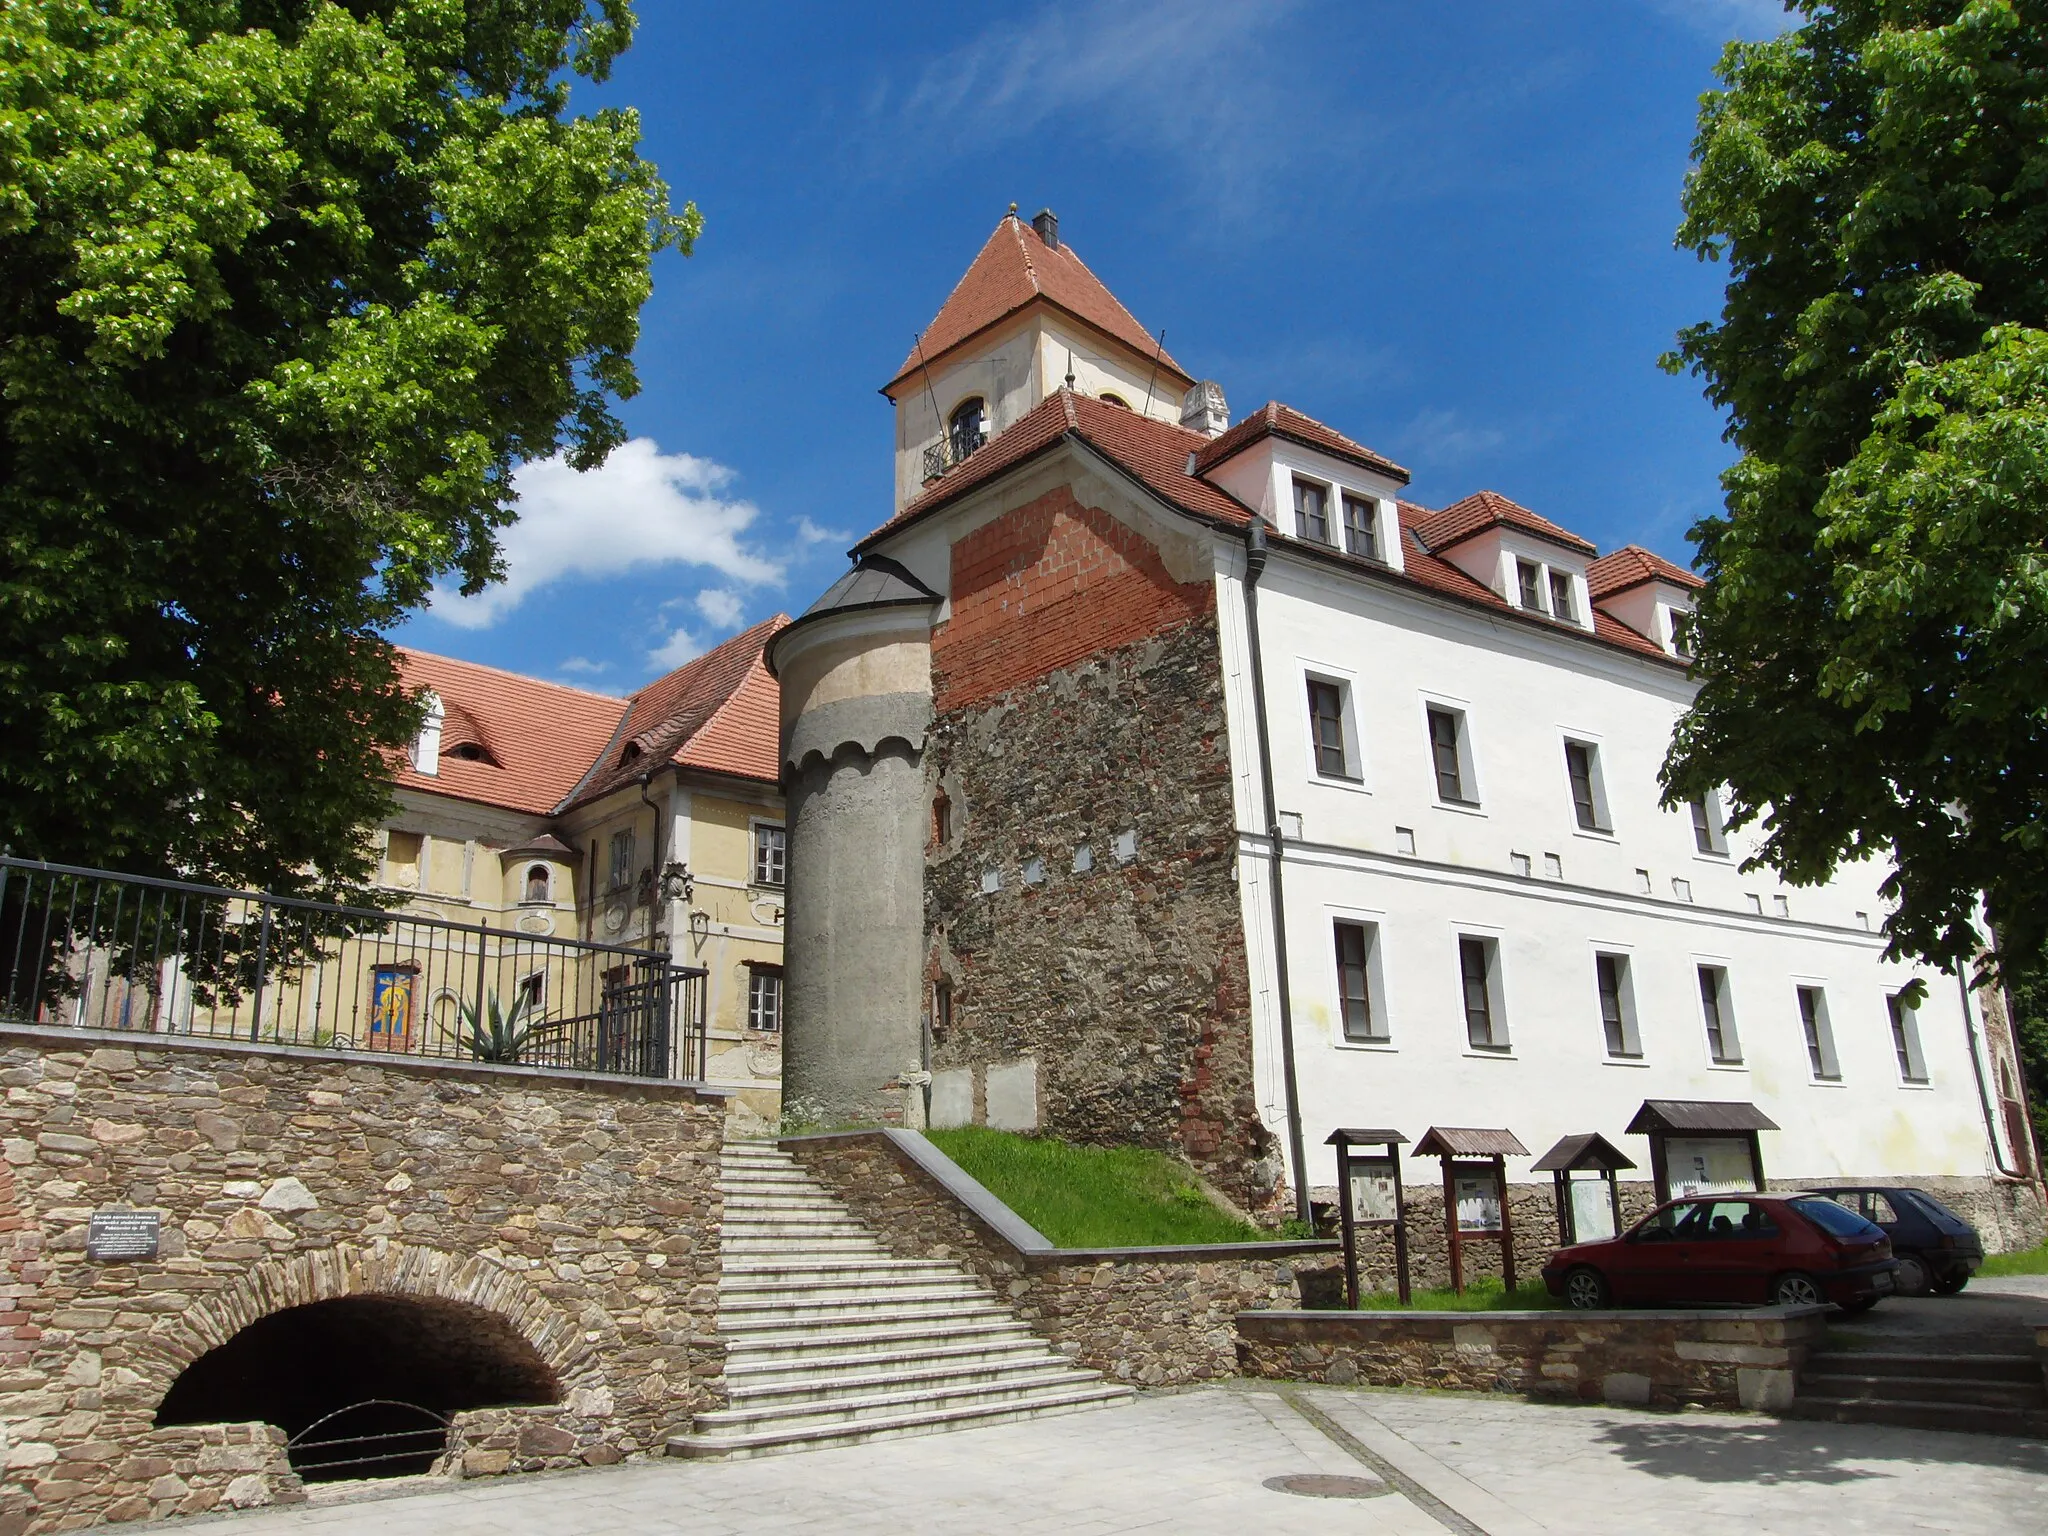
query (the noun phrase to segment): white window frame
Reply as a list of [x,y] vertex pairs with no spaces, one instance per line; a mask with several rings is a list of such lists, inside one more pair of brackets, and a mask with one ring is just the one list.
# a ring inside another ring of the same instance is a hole
[[[1564,767],[1566,801],[1572,811],[1572,831],[1577,835],[1604,841],[1615,841],[1614,824],[1604,777],[1604,751],[1601,736],[1563,726],[1560,730],[1560,760]],[[1579,822],[1570,769],[1570,750],[1575,746],[1587,751],[1594,826],[1589,827]]]
[[[1483,925],[1460,923],[1452,927],[1452,966],[1457,985],[1457,1017],[1464,1041],[1463,1050],[1466,1056],[1492,1059],[1512,1056],[1513,1047],[1506,1004],[1501,930]],[[1483,1045],[1472,1041],[1465,989],[1464,944],[1469,940],[1484,944],[1487,957],[1486,991],[1488,1006],[1489,1041]]]
[[[781,1036],[783,1030],[784,978],[782,967],[776,965],[748,964],[745,1028],[753,1034]],[[764,1023],[759,1021],[772,1012],[772,1021]]]
[[[1815,1085],[1840,1086],[1844,1078],[1832,1025],[1825,979],[1813,977],[1793,977],[1794,1009],[1802,1050],[1809,1068],[1809,1081]],[[1814,999],[1815,1041],[1807,1041],[1804,998],[1809,995]]]
[[[1724,807],[1718,790],[1710,790],[1686,805],[1686,833],[1692,844],[1693,856],[1698,859],[1724,863],[1729,859]],[[1700,824],[1694,817],[1695,806],[1703,807],[1710,848],[1701,848],[1699,844]]]
[[[1377,496],[1364,492],[1346,489],[1340,486],[1337,490],[1338,523],[1342,541],[1341,547],[1351,555],[1381,563],[1386,562],[1384,529],[1388,516],[1388,505]],[[1353,547],[1348,503],[1354,503],[1369,510],[1372,522],[1370,548],[1362,549]]]
[[[1350,672],[1306,658],[1299,658],[1302,671],[1301,697],[1309,777],[1317,783],[1358,791],[1369,791],[1357,717],[1355,679]],[[1321,765],[1313,710],[1309,707],[1308,690],[1312,683],[1336,688],[1339,696],[1343,751],[1347,772],[1341,775],[1326,774]]]
[[1931,1075],[1927,1065],[1918,1022],[1918,1009],[1904,1004],[1901,989],[1887,988],[1884,994],[1895,1062],[1899,1069],[1901,1086],[1919,1089],[1931,1088]]
[[[1641,1040],[1639,1017],[1634,996],[1632,947],[1596,941],[1592,948],[1594,992],[1596,1009],[1599,1013],[1604,1057],[1609,1062],[1641,1064],[1645,1056]],[[1619,1006],[1622,1048],[1617,1052],[1607,1040],[1604,1006],[1599,977],[1599,964],[1602,959],[1614,960],[1617,970],[1617,999]]]
[[[1731,967],[1727,956],[1695,955],[1691,957],[1694,1009],[1698,1024],[1698,1037],[1710,1070],[1747,1071],[1747,1064],[1739,1022],[1732,995]],[[1701,972],[1712,970],[1718,974],[1716,1001],[1721,1035],[1725,1046],[1732,1047],[1732,1055],[1717,1058],[1714,1054],[1704,994],[1701,984]]]
[[[1292,531],[1299,542],[1315,544],[1321,547],[1339,549],[1343,547],[1338,539],[1331,536],[1336,530],[1333,525],[1333,504],[1338,490],[1332,483],[1298,471],[1289,470],[1289,503],[1293,518]],[[1324,537],[1318,538],[1308,530],[1305,513],[1301,510],[1299,492],[1303,486],[1319,491],[1323,500],[1322,519]]]
[[[1386,997],[1383,954],[1385,913],[1346,907],[1328,907],[1325,913],[1329,936],[1328,951],[1330,996],[1335,1000],[1333,1043],[1344,1049],[1388,1051],[1394,1048]],[[1376,1033],[1368,1036],[1349,1035],[1344,1018],[1343,974],[1338,957],[1337,929],[1342,924],[1365,930],[1366,999]]]
[[[1547,568],[1542,562],[1520,555],[1512,555],[1514,580],[1514,602],[1521,611],[1547,616]],[[1532,574],[1534,580],[1524,580]]]
[[[1471,708],[1468,702],[1445,695],[1426,692],[1420,695],[1421,721],[1432,803],[1438,808],[1468,814],[1484,814],[1484,794],[1473,737]],[[1458,722],[1457,749],[1463,798],[1453,800],[1442,798],[1436,765],[1435,740],[1430,725],[1431,710],[1452,714]]]
[[[785,822],[771,818],[755,817],[749,821],[749,859],[748,882],[750,886],[778,890],[787,888],[788,860],[787,829]],[[762,857],[764,832],[776,832],[782,834],[779,852],[780,878],[772,881],[762,878]]]
[[[636,830],[630,826],[612,831],[607,840],[607,872],[605,894],[615,894],[632,889],[637,871],[637,841]],[[625,854],[621,871],[621,849]]]

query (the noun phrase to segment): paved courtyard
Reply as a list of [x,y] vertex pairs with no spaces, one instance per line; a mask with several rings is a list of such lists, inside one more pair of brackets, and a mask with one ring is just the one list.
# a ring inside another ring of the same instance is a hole
[[[234,1536],[633,1536],[799,1533],[872,1536],[1162,1531],[1244,1536],[1284,1526],[1292,1536],[1421,1536],[1571,1532],[1579,1536],[1754,1536],[1758,1533],[2040,1532],[2048,1491],[2048,1444],[1985,1437],[1702,1414],[1662,1414],[1530,1404],[1512,1399],[1236,1385],[1143,1397],[1130,1406],[986,1429],[733,1463],[659,1462],[585,1472],[387,1491],[387,1496],[187,1522]],[[1317,1498],[1268,1489],[1267,1480],[1304,1473],[1371,1479],[1388,1485],[1377,1498]]]

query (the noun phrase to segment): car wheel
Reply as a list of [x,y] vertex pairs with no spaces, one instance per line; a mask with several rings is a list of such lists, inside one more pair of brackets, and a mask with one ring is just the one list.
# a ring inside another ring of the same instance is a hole
[[1872,1296],[1846,1303],[1840,1305],[1840,1310],[1847,1315],[1860,1315],[1869,1311],[1875,1307],[1881,1298]]
[[1970,1278],[1968,1271],[1956,1271],[1934,1278],[1931,1283],[1933,1293],[1940,1295],[1953,1295],[1960,1292],[1968,1285]]
[[1925,1262],[1916,1256],[1909,1254],[1899,1256],[1895,1280],[1895,1293],[1904,1296],[1924,1296],[1931,1290],[1931,1277]]
[[1770,1294],[1773,1304],[1781,1306],[1825,1305],[1826,1298],[1819,1285],[1811,1276],[1801,1272],[1792,1272],[1781,1276],[1773,1283]]
[[1603,1276],[1593,1268],[1581,1266],[1570,1271],[1565,1277],[1564,1292],[1568,1305],[1575,1310],[1594,1310],[1606,1308],[1611,1303],[1611,1290]]

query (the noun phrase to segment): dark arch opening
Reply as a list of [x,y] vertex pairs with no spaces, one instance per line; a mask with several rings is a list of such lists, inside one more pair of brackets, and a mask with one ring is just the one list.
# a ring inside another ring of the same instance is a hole
[[558,1402],[560,1386],[548,1364],[507,1319],[483,1308],[445,1299],[367,1294],[311,1303],[267,1315],[194,1361],[174,1381],[156,1413],[156,1426],[265,1420],[292,1435],[291,1464],[308,1482],[424,1473],[446,1447],[446,1416],[468,1409]]

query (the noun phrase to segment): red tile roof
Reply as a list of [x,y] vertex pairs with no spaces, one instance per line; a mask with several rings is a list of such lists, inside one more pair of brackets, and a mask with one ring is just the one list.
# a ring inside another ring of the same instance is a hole
[[1652,581],[1660,581],[1687,589],[1696,589],[1705,585],[1698,576],[1637,545],[1628,545],[1599,558],[1588,565],[1587,574],[1590,592],[1595,601]]
[[641,774],[673,764],[775,782],[779,780],[779,688],[762,659],[767,642],[791,620],[778,613],[640,689],[626,703],[625,717],[610,741],[584,761],[591,771],[567,793],[568,803],[583,803],[635,782]]
[[[399,647],[400,677],[408,689],[432,688],[442,701],[445,715],[438,775],[419,774],[408,753],[402,760],[396,780],[403,787],[533,814],[550,814],[602,751],[626,711],[626,701],[459,660]],[[451,748],[467,742],[481,747],[491,761],[468,760],[452,755]]]
[[1404,484],[1411,478],[1407,469],[1308,416],[1279,402],[1270,402],[1210,442],[1198,455],[1197,470],[1204,473],[1266,436],[1278,436],[1394,478]]
[[[892,380],[884,388],[885,393],[922,366],[936,366],[941,355],[1036,301],[1049,304],[1150,359],[1159,345],[1065,243],[1049,247],[1033,227],[1011,213],[1000,222]],[[1186,386],[1194,382],[1169,355],[1159,352],[1160,372]]]
[[1505,525],[1587,555],[1596,554],[1595,545],[1494,491],[1482,490],[1466,497],[1425,520],[1417,529],[1429,549],[1439,552],[1488,529]]
[[856,554],[936,511],[1071,434],[1107,456],[1171,504],[1206,520],[1241,526],[1251,521],[1252,511],[1223,490],[1188,472],[1188,457],[1210,441],[1205,435],[1061,388],[936,481],[886,523],[855,544]]

